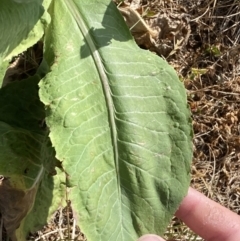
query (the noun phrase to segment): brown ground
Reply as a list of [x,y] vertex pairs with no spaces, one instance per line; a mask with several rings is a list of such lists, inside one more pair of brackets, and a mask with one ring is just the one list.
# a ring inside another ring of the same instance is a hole
[[[240,214],[240,107],[240,60],[239,56],[240,50],[240,0],[147,0],[128,0],[124,1],[116,0],[115,1],[128,24],[137,42],[141,48],[147,49],[165,58],[176,70],[187,91],[188,100],[192,113],[194,133],[194,155],[192,167],[192,177],[191,186],[195,188],[217,202]],[[74,222],[70,209],[66,208],[58,210],[52,221],[40,231],[32,235],[29,240],[74,240],[86,240]],[[179,240],[203,240],[194,234],[178,220],[174,218],[166,233],[165,238]]]

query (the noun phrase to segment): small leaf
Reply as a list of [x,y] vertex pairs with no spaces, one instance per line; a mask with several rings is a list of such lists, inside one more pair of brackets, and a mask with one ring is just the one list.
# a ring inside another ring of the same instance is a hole
[[45,26],[49,21],[49,16],[45,10],[48,6],[50,2],[47,0],[42,4],[43,0],[34,0],[30,2],[25,2],[19,3],[15,1],[11,0],[1,0],[0,3],[0,61],[0,66],[3,60],[10,61],[13,56],[16,56],[24,51],[33,45],[40,40],[43,35]]
[[219,57],[221,54],[221,52],[218,46],[212,45],[213,46],[208,46],[205,51],[207,51],[205,52],[209,55],[212,55],[216,57]]

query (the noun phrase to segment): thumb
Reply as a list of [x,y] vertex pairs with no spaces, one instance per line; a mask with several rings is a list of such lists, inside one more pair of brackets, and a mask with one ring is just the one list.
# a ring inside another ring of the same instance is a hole
[[137,241],[166,241],[164,239],[156,235],[150,234],[146,234],[148,235],[145,235],[139,238]]

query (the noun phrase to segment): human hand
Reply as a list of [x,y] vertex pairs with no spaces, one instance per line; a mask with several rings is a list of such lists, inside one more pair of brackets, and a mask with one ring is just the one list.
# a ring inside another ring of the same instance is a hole
[[[240,216],[217,203],[211,200],[202,194],[192,188],[190,188],[187,195],[184,199],[175,215],[182,220],[188,227],[207,241],[240,241]],[[137,241],[165,241],[161,237],[154,235],[144,235]]]

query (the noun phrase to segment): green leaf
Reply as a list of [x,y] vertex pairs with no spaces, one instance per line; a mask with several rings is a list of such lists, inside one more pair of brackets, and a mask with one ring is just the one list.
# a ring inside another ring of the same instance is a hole
[[4,61],[1,65],[0,63],[0,89],[1,87],[2,86],[4,77],[9,64],[7,61],[5,63]]
[[[51,205],[55,208],[60,205],[63,193],[59,178],[64,174],[60,174],[56,177],[53,177],[55,164],[56,164],[55,154],[48,137],[48,130],[42,127],[41,124],[45,118],[45,114],[43,106],[38,97],[38,86],[39,78],[37,75],[28,79],[13,83],[6,86],[0,90],[0,186],[0,210],[6,230],[12,241],[19,240],[24,240],[28,232],[44,224],[52,213]],[[57,194],[55,200],[53,194]]]
[[45,0],[43,4],[43,0],[38,0],[17,2],[12,0],[1,0],[0,3],[0,61],[0,66],[3,60],[11,60],[12,57],[17,55],[21,53],[33,45],[40,40],[44,33],[45,26],[49,21],[49,16],[45,10],[48,6],[50,2],[49,0]]
[[61,170],[57,168],[56,171],[56,175],[52,176],[53,172],[51,175],[49,173],[45,173],[38,188],[38,192],[37,192],[34,204],[31,210],[26,217],[22,220],[21,225],[16,231],[16,235],[17,239],[21,241],[26,239],[26,236],[30,233],[37,231],[52,218],[53,213],[59,208],[64,205],[66,205],[65,201],[66,187],[65,183],[66,179],[65,173]]
[[89,241],[135,241],[141,235],[148,233],[162,234],[187,191],[190,179],[190,163],[192,154],[190,114],[187,105],[185,89],[173,69],[163,60],[147,51],[139,49],[132,38],[121,16],[113,3],[107,0],[65,0],[61,1],[55,0],[49,10],[52,17],[52,21],[47,31],[45,43],[45,56],[52,70],[40,84],[40,98],[46,106],[47,124],[50,129],[50,138],[55,148],[57,157],[62,163],[64,169],[67,173],[70,190],[69,197],[81,229],[86,235]]

